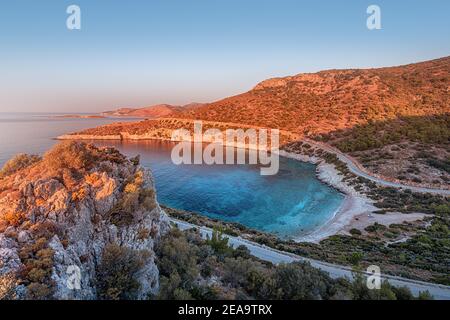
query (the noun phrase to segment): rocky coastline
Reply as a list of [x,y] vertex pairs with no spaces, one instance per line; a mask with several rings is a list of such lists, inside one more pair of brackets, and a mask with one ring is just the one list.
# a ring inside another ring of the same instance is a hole
[[[114,149],[102,148],[75,142],[65,142],[56,146],[41,158],[34,158],[25,164],[24,158],[14,158],[7,166],[10,170],[1,176],[0,203],[0,273],[18,275],[19,284],[14,295],[20,299],[108,299],[123,298],[124,292],[115,279],[122,277],[130,277],[130,281],[138,284],[128,298],[145,299],[159,290],[159,273],[155,262],[154,245],[169,228],[168,217],[158,204],[153,179],[150,171],[140,166],[137,159],[128,159]],[[123,270],[127,270],[129,263],[134,267],[126,274],[117,275],[110,263],[120,264],[114,256],[125,256]],[[78,286],[81,290],[72,290]]]

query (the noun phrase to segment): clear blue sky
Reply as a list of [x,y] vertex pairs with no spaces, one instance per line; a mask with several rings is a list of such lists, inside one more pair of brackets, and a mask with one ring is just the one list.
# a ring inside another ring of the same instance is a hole
[[[93,112],[125,106],[143,106],[158,103],[185,104],[193,101],[207,102],[249,90],[258,82],[270,77],[281,76],[332,68],[371,67],[397,65],[450,55],[450,0],[411,1],[401,0],[341,0],[315,1],[285,0],[131,0],[127,1],[109,0],[34,0],[3,1],[0,5],[0,111],[20,111]],[[81,7],[82,30],[69,32],[66,27],[66,7],[74,3]],[[370,31],[366,28],[366,8],[371,4],[380,5],[382,15],[382,30]]]

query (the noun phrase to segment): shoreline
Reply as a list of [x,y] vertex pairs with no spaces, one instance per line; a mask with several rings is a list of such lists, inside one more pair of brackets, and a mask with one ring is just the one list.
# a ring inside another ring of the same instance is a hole
[[344,198],[340,206],[334,213],[332,217],[322,225],[309,233],[305,235],[295,238],[294,241],[299,242],[310,242],[317,243],[330,236],[338,234],[347,233],[346,230],[352,227],[351,222],[353,219],[359,216],[371,214],[378,209],[372,205],[373,201],[355,191],[353,188],[342,181],[343,176],[335,169],[334,165],[325,163],[323,160],[317,157],[287,152],[281,150],[278,155],[291,159],[316,165],[316,177],[322,182],[343,194]]
[[[414,221],[423,219],[426,215],[421,213],[411,214],[396,213],[376,214],[373,213],[379,209],[373,205],[374,201],[357,191],[351,186],[344,182],[342,174],[336,169],[334,165],[326,163],[322,158],[308,155],[292,153],[282,150],[277,150],[278,155],[287,158],[302,162],[309,163],[316,165],[316,175],[317,179],[343,194],[344,198],[340,206],[324,224],[307,234],[292,239],[297,242],[305,242],[318,243],[322,240],[334,235],[341,234],[350,235],[349,231],[355,227],[361,228],[364,233],[364,228],[375,223],[383,224],[387,226],[393,223],[401,223],[405,221]],[[113,135],[100,137],[92,135],[74,135],[67,134],[58,137],[55,139],[62,140],[128,140],[121,136]],[[178,142],[169,139],[152,137],[151,140]],[[243,148],[240,144],[234,143],[231,145],[223,144],[225,147],[230,146],[237,148]],[[144,140],[135,138],[134,141]],[[255,149],[247,146],[246,149]]]
[[295,242],[306,242],[317,243],[331,236],[341,234],[350,235],[350,229],[357,228],[364,233],[364,228],[375,223],[386,225],[396,223],[409,222],[421,220],[428,215],[421,213],[404,214],[397,212],[382,214],[373,214],[379,209],[373,205],[374,201],[354,189],[354,188],[342,181],[343,176],[336,169],[334,165],[326,163],[320,158],[304,155],[280,151],[278,155],[299,161],[310,163],[316,165],[316,177],[322,182],[328,185],[343,194],[344,198],[342,203],[329,220],[319,227],[307,234],[293,239]]

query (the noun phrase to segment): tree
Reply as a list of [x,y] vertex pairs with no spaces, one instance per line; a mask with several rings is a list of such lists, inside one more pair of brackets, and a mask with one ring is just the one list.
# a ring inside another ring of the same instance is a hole
[[324,273],[306,263],[295,262],[288,264],[282,264],[277,267],[274,275],[277,287],[280,289],[280,294],[279,298],[286,300],[293,300],[328,299],[328,292],[332,284],[332,280]]
[[231,248],[229,247],[228,243],[229,239],[226,237],[224,237],[222,231],[215,229],[214,228],[211,238],[208,237],[206,241],[207,244],[212,247],[214,251],[219,254],[224,254],[229,253]]
[[418,298],[420,300],[432,300],[433,298],[431,294],[430,295],[429,291],[422,291],[424,292],[420,292]]
[[363,253],[359,252],[353,252],[349,258],[350,263],[353,265],[357,266],[362,261],[363,257]]

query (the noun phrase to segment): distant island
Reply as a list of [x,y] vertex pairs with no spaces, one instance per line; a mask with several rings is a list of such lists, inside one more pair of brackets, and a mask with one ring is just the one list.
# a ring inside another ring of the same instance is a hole
[[135,118],[143,118],[152,119],[164,117],[173,116],[180,113],[192,110],[205,105],[201,103],[191,103],[186,105],[178,106],[166,104],[161,104],[138,108],[133,108],[129,107],[119,108],[115,110],[107,111],[102,112],[98,114],[70,114],[53,116],[56,118],[68,118],[91,119],[98,119],[112,117]]
[[191,103],[186,105],[181,106],[177,106],[166,104],[162,104],[154,105],[146,107],[138,108],[121,108],[116,110],[103,112],[100,114],[104,116],[123,117],[132,117],[155,118],[165,117],[169,116],[186,111],[193,110],[204,105],[200,103]]
[[88,119],[98,119],[105,118],[105,116],[99,115],[89,115],[79,114],[81,115],[75,114],[69,114],[65,115],[58,115],[53,117],[56,118],[71,118]]

